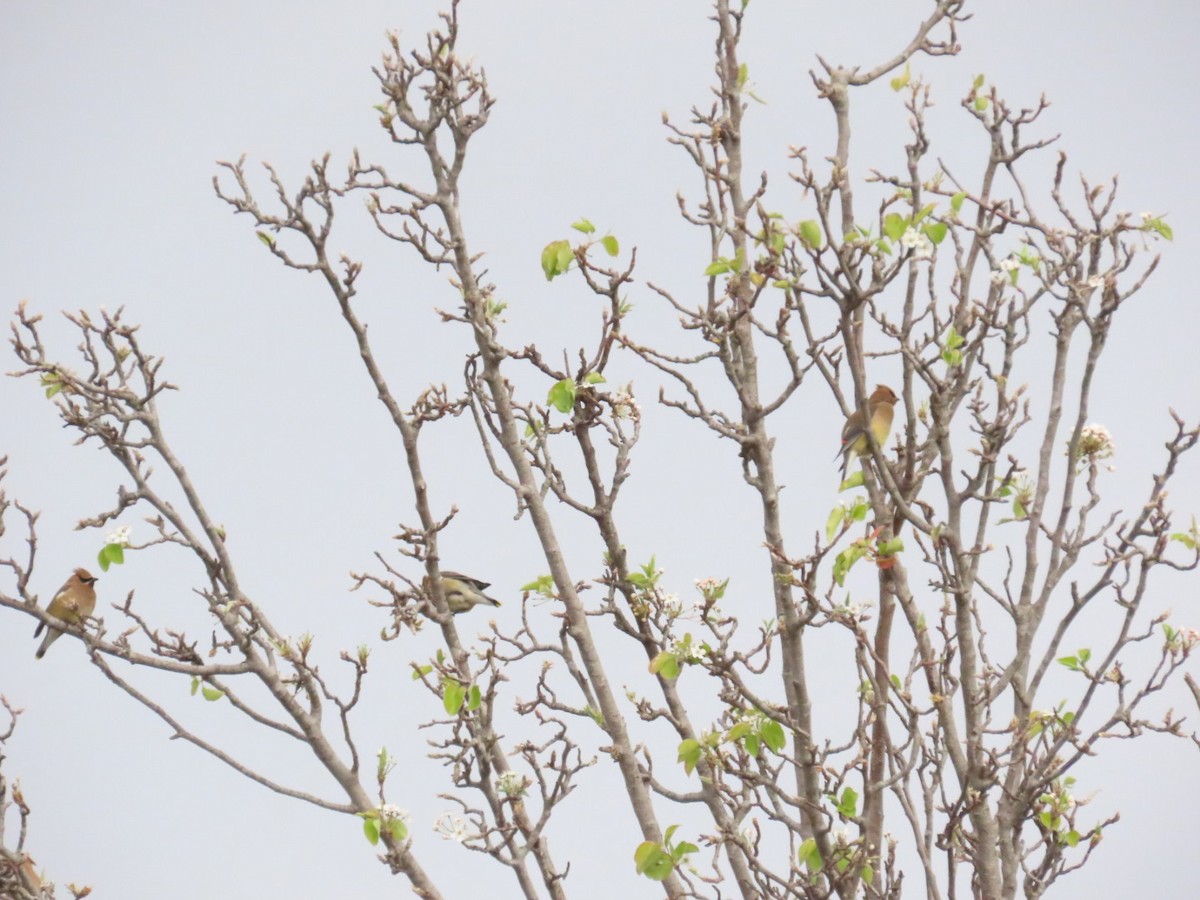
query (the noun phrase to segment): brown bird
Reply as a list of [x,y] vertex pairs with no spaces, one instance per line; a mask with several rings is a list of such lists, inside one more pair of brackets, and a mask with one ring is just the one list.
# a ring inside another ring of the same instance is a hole
[[[498,607],[501,605],[499,601],[485,594],[484,590],[491,584],[454,571],[442,570],[440,580],[447,605],[452,614],[456,615],[467,611],[480,604],[490,605]],[[428,594],[432,594],[427,575],[423,582],[423,586]]]
[[[55,595],[47,607],[47,612],[52,616],[70,625],[79,625],[93,612],[96,602],[94,583],[98,580],[83,568],[77,568]],[[42,658],[51,644],[61,636],[64,631],[40,621],[34,634],[35,639],[46,628],[46,634],[36,652],[36,658]]]
[[894,415],[894,406],[898,399],[892,390],[886,385],[878,385],[868,399],[867,410],[858,409],[848,417],[842,431],[842,442],[839,454],[842,458],[841,479],[845,481],[851,456],[861,457],[870,453],[870,447],[866,424],[869,420],[870,431],[875,441],[882,449],[891,429]]

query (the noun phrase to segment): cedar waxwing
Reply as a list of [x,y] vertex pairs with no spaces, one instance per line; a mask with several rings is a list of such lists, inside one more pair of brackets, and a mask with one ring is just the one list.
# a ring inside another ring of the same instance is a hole
[[[451,612],[457,614],[468,611],[478,604],[485,604],[499,607],[501,603],[483,592],[491,584],[453,571],[441,570],[441,583],[446,602]],[[427,575],[423,583],[428,592]]]
[[[94,584],[98,580],[83,568],[77,568],[55,595],[47,607],[47,612],[52,616],[68,624],[78,625],[93,612],[96,602]],[[36,658],[42,658],[51,644],[60,637],[63,632],[52,625],[47,626],[45,622],[40,622],[34,634],[35,639],[46,628],[47,632],[36,652]]]
[[[891,429],[894,413],[894,405],[898,399],[892,390],[885,385],[878,385],[868,399],[867,408],[869,412],[870,430],[876,442],[882,449]],[[869,416],[860,409],[852,413],[848,418],[842,430],[842,446],[838,454],[842,456],[842,465],[841,478],[845,481],[851,456],[861,457],[870,453],[870,446],[866,432],[865,422]]]

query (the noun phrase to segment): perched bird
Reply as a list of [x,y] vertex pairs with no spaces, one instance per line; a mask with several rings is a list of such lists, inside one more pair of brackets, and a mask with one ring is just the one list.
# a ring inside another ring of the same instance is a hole
[[866,411],[859,409],[852,413],[847,419],[842,431],[842,442],[839,454],[842,458],[841,479],[846,479],[851,456],[861,457],[870,453],[870,445],[867,434],[867,421],[876,443],[882,448],[890,432],[894,415],[894,406],[898,399],[892,390],[886,385],[878,385],[868,399]]
[[[47,607],[47,613],[67,624],[78,625],[93,612],[96,602],[94,583],[98,580],[83,568],[77,568],[55,595]],[[61,636],[63,631],[40,621],[34,634],[35,639],[46,628],[46,634],[36,652],[36,658],[42,658],[51,644]]]
[[[446,602],[452,614],[465,612],[480,604],[484,604],[499,607],[501,603],[483,592],[491,584],[462,574],[447,570],[441,570],[441,583]],[[429,594],[428,576],[423,583]]]

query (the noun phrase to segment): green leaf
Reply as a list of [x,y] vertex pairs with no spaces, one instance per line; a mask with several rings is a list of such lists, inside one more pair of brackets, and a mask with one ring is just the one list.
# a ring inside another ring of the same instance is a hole
[[884,542],[880,542],[877,547],[877,553],[881,556],[892,556],[898,554],[904,549],[903,540],[897,537]]
[[124,546],[119,543],[111,543],[102,548],[97,559],[103,571],[107,571],[110,565],[115,564],[119,565],[124,563]]
[[225,695],[224,691],[205,685],[201,689],[201,693],[205,700],[212,702],[218,701]]
[[1154,217],[1145,221],[1142,226],[1142,230],[1153,231],[1169,241],[1173,239],[1173,229],[1160,217]]
[[610,257],[616,257],[619,253],[619,246],[618,239],[612,235],[606,235],[601,239],[601,243]]
[[857,809],[858,794],[851,786],[844,789],[838,804],[838,810],[844,817],[851,818],[856,815]]
[[201,682],[199,677],[193,677],[190,687],[190,693],[193,697],[198,692]]
[[806,867],[810,873],[816,873],[820,871],[823,864],[815,838],[807,838],[801,843],[798,853],[798,862]]
[[481,702],[481,691],[478,685],[472,684],[468,692],[467,709],[472,712],[480,708]]
[[674,867],[674,860],[657,844],[649,840],[639,845],[635,851],[635,863],[637,873],[655,881],[663,881],[669,877]]
[[985,82],[985,76],[981,73],[974,78],[973,85],[973,89],[977,90],[983,86]]
[[466,692],[464,686],[455,679],[445,678],[442,683],[443,691],[443,705],[446,713],[452,716],[456,716],[462,707]]
[[1074,656],[1066,656],[1057,659],[1058,663],[1073,671],[1081,671],[1078,658]]
[[731,267],[730,261],[724,258],[718,258],[706,267],[703,274],[708,277],[712,277],[729,272]]
[[831,541],[844,520],[846,511],[843,506],[839,505],[831,509],[826,524],[826,540]]
[[894,91],[898,92],[908,85],[911,79],[910,65],[906,63],[904,72],[900,75],[891,79],[890,86]]
[[1191,535],[1186,533],[1174,533],[1170,535],[1170,540],[1179,542],[1189,549],[1194,550],[1198,547],[1197,539]]
[[938,245],[944,240],[948,232],[948,227],[946,223],[942,222],[933,222],[924,226],[922,230],[925,235],[930,239],[933,244]]
[[364,818],[363,825],[363,830],[367,839],[372,846],[378,845],[379,840],[379,829],[377,820],[369,818]]
[[859,470],[854,472],[841,483],[838,489],[839,493],[864,485],[864,476],[862,471]]
[[658,674],[669,680],[677,679],[681,671],[677,654],[665,650],[658,653],[649,664],[649,671],[653,674]]
[[422,665],[414,669],[412,676],[412,680],[414,681],[418,680],[432,672],[433,668],[431,665]]
[[697,852],[699,848],[695,845],[689,842],[681,842],[672,850],[672,855],[675,862],[679,861],[686,855]]
[[[852,521],[856,521],[860,522],[865,521],[867,515],[871,510],[870,504],[868,499],[864,497],[858,497],[849,512],[849,517]],[[861,477],[861,471],[857,474]]]
[[859,543],[856,543],[838,555],[835,561],[833,569],[833,576],[838,586],[843,586],[846,575],[855,563],[862,558],[866,551],[866,547]]
[[801,239],[810,249],[819,250],[823,244],[823,234],[819,223],[814,220],[805,220],[800,223],[799,228],[799,235]]
[[605,376],[598,372],[592,371],[587,374],[584,379],[585,383],[590,385],[592,384],[605,383],[606,381]]
[[903,217],[896,213],[890,213],[885,217],[883,227],[886,235],[893,240],[899,240],[909,226],[909,221],[907,217]]
[[40,381],[41,385],[45,388],[45,395],[47,399],[51,398],[61,391],[63,387],[60,375],[56,372],[48,372],[43,375]]
[[554,596],[554,581],[551,575],[547,574],[538,577],[537,579],[521,587],[520,591],[534,593],[551,598]]
[[988,108],[989,100],[986,96],[976,96],[974,103],[974,108],[978,111],[982,111]]
[[541,262],[542,268],[548,281],[557,276],[565,273],[574,259],[574,253],[569,242],[565,240],[558,240],[547,244],[542,253]]
[[1063,839],[1068,846],[1073,847],[1077,846],[1080,839],[1080,836],[1078,832],[1074,830],[1069,830],[1063,837]]
[[388,827],[394,842],[399,843],[404,841],[408,835],[408,830],[406,825],[400,818],[393,818],[388,823]]
[[936,207],[935,204],[927,204],[916,213],[914,215],[911,222],[911,226],[914,227],[931,214]]
[[746,84],[748,77],[748,65],[745,63],[741,63],[738,68],[737,81],[737,87],[740,88]]
[[570,227],[584,234],[589,234],[595,232],[595,226],[586,218],[582,218],[572,224]]
[[952,211],[957,214],[961,211],[961,208],[967,196],[966,191],[961,191],[951,196],[950,204]]
[[547,403],[562,413],[569,413],[574,405],[576,390],[575,382],[568,378],[555,383],[547,394]]
[[743,738],[753,730],[751,723],[747,721],[740,721],[730,728],[725,737],[729,742],[735,742]]
[[683,762],[686,774],[691,774],[695,769],[702,757],[703,751],[703,747],[699,741],[695,739],[687,739],[680,743],[678,750],[677,761]]
[[865,863],[860,870],[860,876],[863,882],[869,884],[873,881],[874,872],[872,867]]
[[273,248],[275,245],[275,239],[270,235],[261,231],[257,231],[256,235],[262,243],[269,247]]
[[786,738],[784,730],[778,721],[768,720],[763,725],[760,733],[763,741],[772,752],[777,753],[782,752],[786,745]]

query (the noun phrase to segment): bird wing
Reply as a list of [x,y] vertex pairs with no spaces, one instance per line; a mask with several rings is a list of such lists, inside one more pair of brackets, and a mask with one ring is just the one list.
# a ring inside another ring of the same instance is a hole
[[440,571],[442,576],[461,581],[470,585],[481,591],[490,586],[490,583],[453,571],[444,569]]

